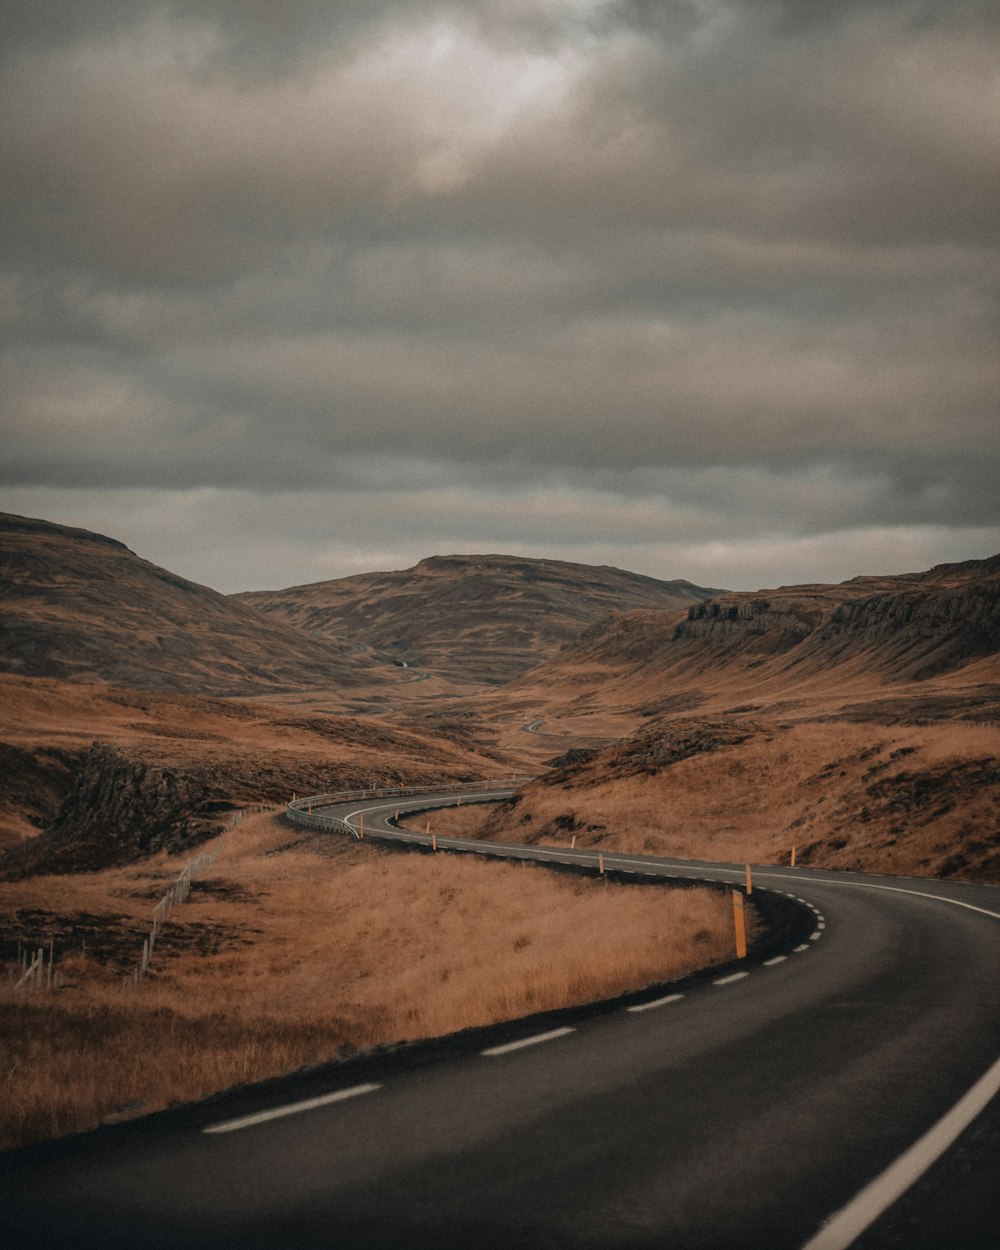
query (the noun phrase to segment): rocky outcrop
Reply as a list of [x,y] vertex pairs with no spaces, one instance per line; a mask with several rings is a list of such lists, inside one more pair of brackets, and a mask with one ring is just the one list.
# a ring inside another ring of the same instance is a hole
[[914,680],[922,680],[959,667],[974,660],[1000,652],[1000,578],[977,584],[892,594],[880,594],[838,606],[816,635],[815,643],[834,655],[863,646],[871,650],[882,664],[893,669],[895,675]]
[[608,780],[644,775],[653,776],[691,756],[721,751],[741,744],[764,729],[755,722],[732,719],[685,719],[646,727],[627,740],[598,750],[568,752],[558,760],[551,762],[552,768],[534,783],[538,788],[572,788],[602,783]]
[[212,799],[196,779],[170,768],[152,765],[116,747],[95,742],[83,762],[72,787],[45,833],[9,850],[2,863],[5,876],[14,877],[40,872],[67,872],[93,870],[129,863],[159,851],[180,852],[220,832],[219,809],[229,805]]
[[830,672],[845,665],[885,682],[924,681],[983,659],[1000,660],[1000,559],[996,558],[937,567],[925,573],[887,577],[863,577],[835,585],[804,585],[757,592],[729,592],[689,605],[682,619],[660,612],[631,612],[598,624],[528,679],[565,680],[574,666],[596,683],[623,676],[652,678],[670,672],[672,697],[688,698],[717,679],[757,670],[757,677],[782,681]]
[[676,626],[673,636],[675,641],[687,639],[711,639],[715,644],[728,640],[736,641],[745,649],[756,653],[781,654],[797,646],[810,636],[821,622],[828,607],[821,598],[783,596],[779,598],[748,596],[732,596],[694,605],[688,610],[687,618]]
[[46,828],[54,818],[72,783],[72,776],[80,761],[80,753],[49,747],[27,749],[0,741],[0,812],[14,813],[28,825],[38,829]]

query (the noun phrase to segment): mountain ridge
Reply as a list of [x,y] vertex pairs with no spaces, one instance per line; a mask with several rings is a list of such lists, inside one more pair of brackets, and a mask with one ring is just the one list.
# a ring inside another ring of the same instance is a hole
[[403,663],[468,680],[499,684],[513,679],[622,605],[675,611],[721,592],[680,579],[667,581],[606,566],[495,554],[463,555],[429,556],[407,570],[361,574],[273,591],[241,592],[232,598],[320,637],[332,633],[365,643]]
[[9,514],[0,514],[0,671],[31,677],[48,677],[196,694],[258,694],[298,688],[309,683],[350,686],[379,679],[372,659],[356,656],[348,643],[311,638],[258,614],[251,608],[143,559],[118,540],[87,530]]
[[624,612],[591,627],[555,656],[524,675],[516,684],[573,683],[575,674],[591,673],[595,685],[610,682],[678,691],[696,678],[700,691],[706,681],[743,679],[748,686],[777,685],[839,671],[846,677],[853,668],[886,683],[924,680],[1000,656],[1000,555],[941,566],[923,572],[879,577],[865,575],[835,584],[811,583],[758,591],[725,592],[689,606],[683,617],[648,611]]

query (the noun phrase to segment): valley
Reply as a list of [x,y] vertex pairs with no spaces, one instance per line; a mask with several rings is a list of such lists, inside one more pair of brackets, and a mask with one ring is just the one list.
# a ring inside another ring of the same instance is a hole
[[[673,964],[664,956],[662,903],[638,912],[628,949],[649,951],[638,964],[615,956],[572,972],[572,953],[586,932],[622,933],[638,903],[629,888],[614,886],[588,921],[579,910],[582,887],[543,883],[518,912],[503,907],[544,871],[408,856],[294,830],[279,812],[291,795],[399,785],[429,787],[523,772],[535,777],[507,802],[434,814],[435,828],[468,838],[741,863],[808,867],[1000,883],[1000,557],[909,574],[738,594],[581,566],[501,557],[435,557],[406,572],[226,597],[155,568],[110,538],[10,516],[0,526],[4,626],[0,632],[0,872],[6,1028],[36,1055],[64,1047],[96,1012],[105,1038],[165,1020],[187,1054],[196,1021],[205,1055],[231,1055],[185,1084],[176,1063],[152,1093],[82,1099],[73,1112],[27,1104],[11,1143],[83,1127],[128,1104],[124,1116],[339,1055],[531,1011],[541,974],[521,953],[531,948],[566,974],[548,1003],[568,1003],[636,988],[731,956],[729,921],[708,898]],[[154,893],[206,846],[227,847],[128,1001],[121,994]],[[58,947],[59,988],[43,1003],[12,990],[19,948],[49,942]],[[476,1014],[470,980],[509,958],[518,991]],[[525,908],[562,918],[545,938],[531,936]],[[276,810],[249,818],[220,843],[233,813],[262,805]],[[386,1010],[385,1003],[425,1001],[420,1019]],[[472,950],[480,950],[479,974],[461,971]],[[287,1009],[276,1010],[281,985],[294,986]],[[318,968],[328,970],[332,988],[317,995]],[[374,947],[347,936],[361,925]]]

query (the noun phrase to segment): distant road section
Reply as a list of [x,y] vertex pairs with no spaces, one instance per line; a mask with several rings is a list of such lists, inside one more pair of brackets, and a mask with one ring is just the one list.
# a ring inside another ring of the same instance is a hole
[[[6,1158],[0,1169],[6,1244],[30,1247],[268,1248],[343,1247],[348,1250],[705,1250],[741,1246],[773,1250],[982,1249],[1000,1244],[994,1195],[999,1136],[996,1106],[1000,1044],[1000,890],[992,886],[756,866],[755,893],[799,918],[785,943],[749,959],[594,1010],[560,1013],[354,1061]],[[296,800],[289,816],[342,834],[420,848],[532,860],[643,882],[699,879],[740,886],[745,866],[443,837],[396,828],[394,814],[510,794],[511,782],[417,794],[370,792]]]

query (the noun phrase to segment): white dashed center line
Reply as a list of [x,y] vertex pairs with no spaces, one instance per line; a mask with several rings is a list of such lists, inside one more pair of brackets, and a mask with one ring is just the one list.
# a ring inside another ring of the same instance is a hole
[[549,1041],[574,1032],[573,1028],[565,1027],[486,1049],[481,1052],[481,1056],[499,1056],[520,1049]]
[[228,1133],[272,1120],[304,1112],[371,1092],[380,1088],[379,1084],[364,1084],[291,1104],[212,1125],[202,1131],[207,1134]]
[[740,971],[718,979],[714,980],[713,984],[717,986],[723,986],[747,977],[749,973],[745,971]]
[[629,1012],[641,1012],[659,1007],[682,999],[685,995],[678,993],[674,993],[649,1002],[634,1005],[625,1009]]
[[763,961],[763,966],[773,966],[785,961],[788,957],[784,955],[779,955],[770,959]]

